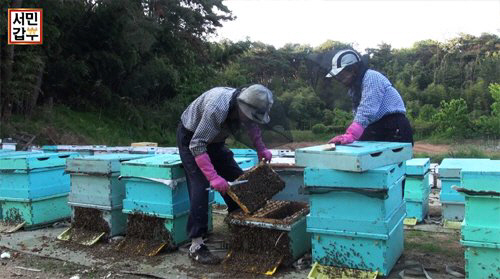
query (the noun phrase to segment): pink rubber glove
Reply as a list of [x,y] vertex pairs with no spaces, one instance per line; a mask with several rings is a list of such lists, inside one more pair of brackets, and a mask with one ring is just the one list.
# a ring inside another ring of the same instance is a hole
[[248,129],[250,129],[248,133],[257,150],[257,153],[259,161],[264,160],[268,162],[270,162],[272,158],[272,154],[270,150],[267,149],[262,140],[260,128],[256,124],[252,124]]
[[196,155],[195,160],[198,166],[209,182],[211,187],[219,192],[223,194],[228,190],[229,186],[228,182],[223,178],[218,175],[214,168],[212,164],[209,156],[206,152],[202,154],[197,156]]
[[337,136],[333,138],[329,141],[329,143],[342,144],[348,144],[353,142],[359,139],[363,133],[364,129],[360,124],[356,122],[352,122],[350,126],[347,129],[345,134]]

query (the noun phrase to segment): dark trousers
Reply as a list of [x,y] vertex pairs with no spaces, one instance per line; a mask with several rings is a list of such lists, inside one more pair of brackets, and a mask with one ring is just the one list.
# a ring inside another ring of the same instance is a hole
[[[362,141],[375,141],[398,142],[406,142],[414,144],[413,138],[413,134],[410,123],[406,116],[401,113],[397,113],[393,114],[390,114],[383,117],[377,121],[369,125],[364,131],[362,135],[359,140]],[[402,187],[403,197],[404,199],[405,178],[402,182]]]
[[377,121],[369,125],[364,131],[362,135],[359,140],[362,141],[376,141],[399,142],[408,142],[413,144],[413,134],[410,123],[404,114],[400,113],[396,113],[394,114],[390,114],[383,117]]
[[[208,227],[208,211],[209,207],[208,200],[209,191],[205,190],[211,186],[197,165],[193,155],[190,150],[189,146],[193,133],[185,128],[180,124],[177,130],[177,143],[179,152],[186,176],[190,201],[190,212],[187,227],[187,231],[190,238],[202,237],[207,233]],[[207,152],[215,169],[219,175],[228,181],[233,181],[244,173],[234,159],[234,154],[226,147],[224,142],[212,143],[207,146]],[[230,212],[240,207],[226,194],[221,196],[223,197]]]

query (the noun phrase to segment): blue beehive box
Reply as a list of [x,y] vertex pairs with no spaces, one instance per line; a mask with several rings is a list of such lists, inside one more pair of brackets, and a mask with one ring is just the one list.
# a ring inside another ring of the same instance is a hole
[[430,169],[430,159],[428,158],[415,158],[406,161],[406,173],[407,175],[416,176],[422,176],[426,174],[427,174]]
[[423,221],[426,217],[429,211],[429,200],[427,197],[427,199],[420,201],[416,201],[406,200],[405,198],[406,206],[406,214],[407,218],[414,218],[419,222]]
[[396,262],[403,252],[404,238],[403,222],[405,215],[403,214],[394,227],[387,234],[364,233],[342,230],[331,230],[307,227],[307,231],[311,233],[313,262],[318,262],[323,265],[343,267],[365,270],[376,271],[378,270],[381,275],[388,275]]
[[461,175],[461,171],[463,168],[467,168],[471,167],[475,165],[480,165],[488,162],[490,159],[463,158],[445,158],[438,167],[439,177],[442,178],[449,178],[460,179]]
[[0,197],[11,199],[18,199],[25,200],[42,198],[44,197],[68,193],[70,189],[70,179],[69,175],[64,173],[66,159],[79,156],[78,153],[66,152],[68,153],[55,153],[51,154],[39,153],[32,153],[11,157],[0,157]]
[[398,181],[404,176],[405,168],[403,163],[399,163],[381,167],[361,173],[357,172],[350,172],[331,169],[323,169],[306,167],[304,171],[304,183],[306,187],[315,187],[313,186],[323,187],[360,188],[381,189],[386,189]]
[[251,167],[257,165],[258,161],[258,156],[256,151],[252,149],[231,149],[231,150],[233,153],[235,158],[244,158],[251,159]]
[[429,180],[429,172],[423,176],[407,176],[406,179],[404,193],[405,200],[416,201],[422,201],[428,199],[430,191]]
[[277,157],[272,159],[271,166],[273,169],[280,177],[285,183],[285,188],[272,197],[272,200],[292,201],[296,201],[309,202],[309,196],[303,193],[302,189],[304,186],[304,168],[296,166],[294,158],[286,157]]
[[54,222],[63,219],[71,217],[71,210],[68,204],[68,194],[66,193],[30,199],[10,198],[6,198],[4,197],[0,198],[0,207],[2,211],[2,220],[6,222],[19,223],[25,222],[24,227],[38,226]]
[[466,271],[466,278],[469,279],[483,278],[487,279],[494,278],[499,278],[500,262],[500,244],[498,243],[481,242],[471,241],[463,241],[462,239],[461,243],[466,247],[465,253]]
[[387,233],[387,228],[392,229],[399,216],[404,215],[405,211],[404,202],[402,196],[402,185],[403,177],[402,177],[388,189],[377,190],[376,192],[365,189],[359,189],[359,191],[347,191],[342,189],[330,188],[333,191],[320,190],[324,192],[313,192],[310,196],[310,212],[308,218],[308,227],[317,228],[322,228],[330,230],[344,230],[360,232]]
[[[153,215],[164,218],[173,218],[175,215],[183,213],[189,210],[189,195],[184,170],[179,155],[174,155],[168,154],[124,162],[121,168],[121,175],[125,181],[126,197],[123,203],[123,210],[126,214],[135,212]],[[156,181],[154,179],[161,179]]]
[[462,221],[464,217],[465,205],[465,198],[456,191],[451,188],[454,186],[460,187],[461,183],[460,180],[461,174],[461,170],[465,168],[469,168],[475,165],[481,165],[489,162],[489,159],[454,158],[445,158],[438,167],[438,170],[441,182],[441,187],[440,198],[442,205],[442,216],[444,220]]
[[477,191],[493,191],[500,192],[500,160],[490,160],[481,164],[469,165],[463,168],[461,172],[461,187],[468,190]]
[[328,148],[329,145],[323,145],[310,147],[299,149],[295,151],[296,161],[297,166],[316,168],[341,170],[348,171],[361,172],[392,164],[400,163],[412,158],[412,147],[411,143],[379,142],[369,142],[359,141],[351,144],[341,145],[337,145],[334,151]]
[[69,195],[69,201],[72,205],[82,207],[88,207],[109,210],[117,208],[121,209],[123,200],[125,197],[125,188],[124,181],[118,180],[119,175],[122,162],[146,157],[151,155],[131,154],[103,154],[99,155],[68,159],[66,165],[66,172],[71,174],[71,191]]

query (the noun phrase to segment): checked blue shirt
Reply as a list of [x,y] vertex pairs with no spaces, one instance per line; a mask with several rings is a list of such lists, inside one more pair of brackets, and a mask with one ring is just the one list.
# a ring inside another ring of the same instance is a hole
[[[364,128],[382,118],[383,116],[394,113],[405,113],[406,111],[403,101],[399,93],[385,76],[378,72],[370,69],[368,69],[365,74],[362,81],[362,94],[359,106],[352,112],[355,116],[354,121],[362,125]],[[352,97],[352,89],[349,89],[349,93]]]

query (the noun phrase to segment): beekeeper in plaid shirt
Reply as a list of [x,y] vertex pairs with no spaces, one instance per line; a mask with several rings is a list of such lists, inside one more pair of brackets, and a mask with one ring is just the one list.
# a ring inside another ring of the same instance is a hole
[[267,124],[270,120],[269,113],[273,104],[273,94],[268,88],[258,83],[245,88],[239,89],[224,87],[217,87],[203,93],[188,106],[181,116],[181,120],[177,130],[177,144],[187,179],[190,201],[190,212],[187,227],[188,234],[192,241],[188,256],[195,261],[204,264],[216,264],[220,263],[220,258],[212,254],[204,243],[203,236],[207,233],[208,225],[208,187],[217,190],[225,200],[229,212],[239,207],[226,193],[228,186],[228,181],[233,181],[244,173],[234,159],[234,155],[225,144],[225,140],[231,133],[233,127],[244,127],[257,151],[259,160],[270,161],[272,157],[271,152],[267,149],[262,140],[259,124]]
[[413,145],[413,134],[409,121],[405,115],[406,111],[403,101],[399,93],[385,76],[374,70],[367,68],[355,51],[347,49],[338,51],[334,56],[332,60],[332,67],[330,71],[326,76],[328,78],[333,77],[344,85],[349,88],[348,94],[351,96],[352,100],[354,119],[344,134],[333,137],[328,143],[344,144],[348,144],[358,140],[365,141],[411,142]]

